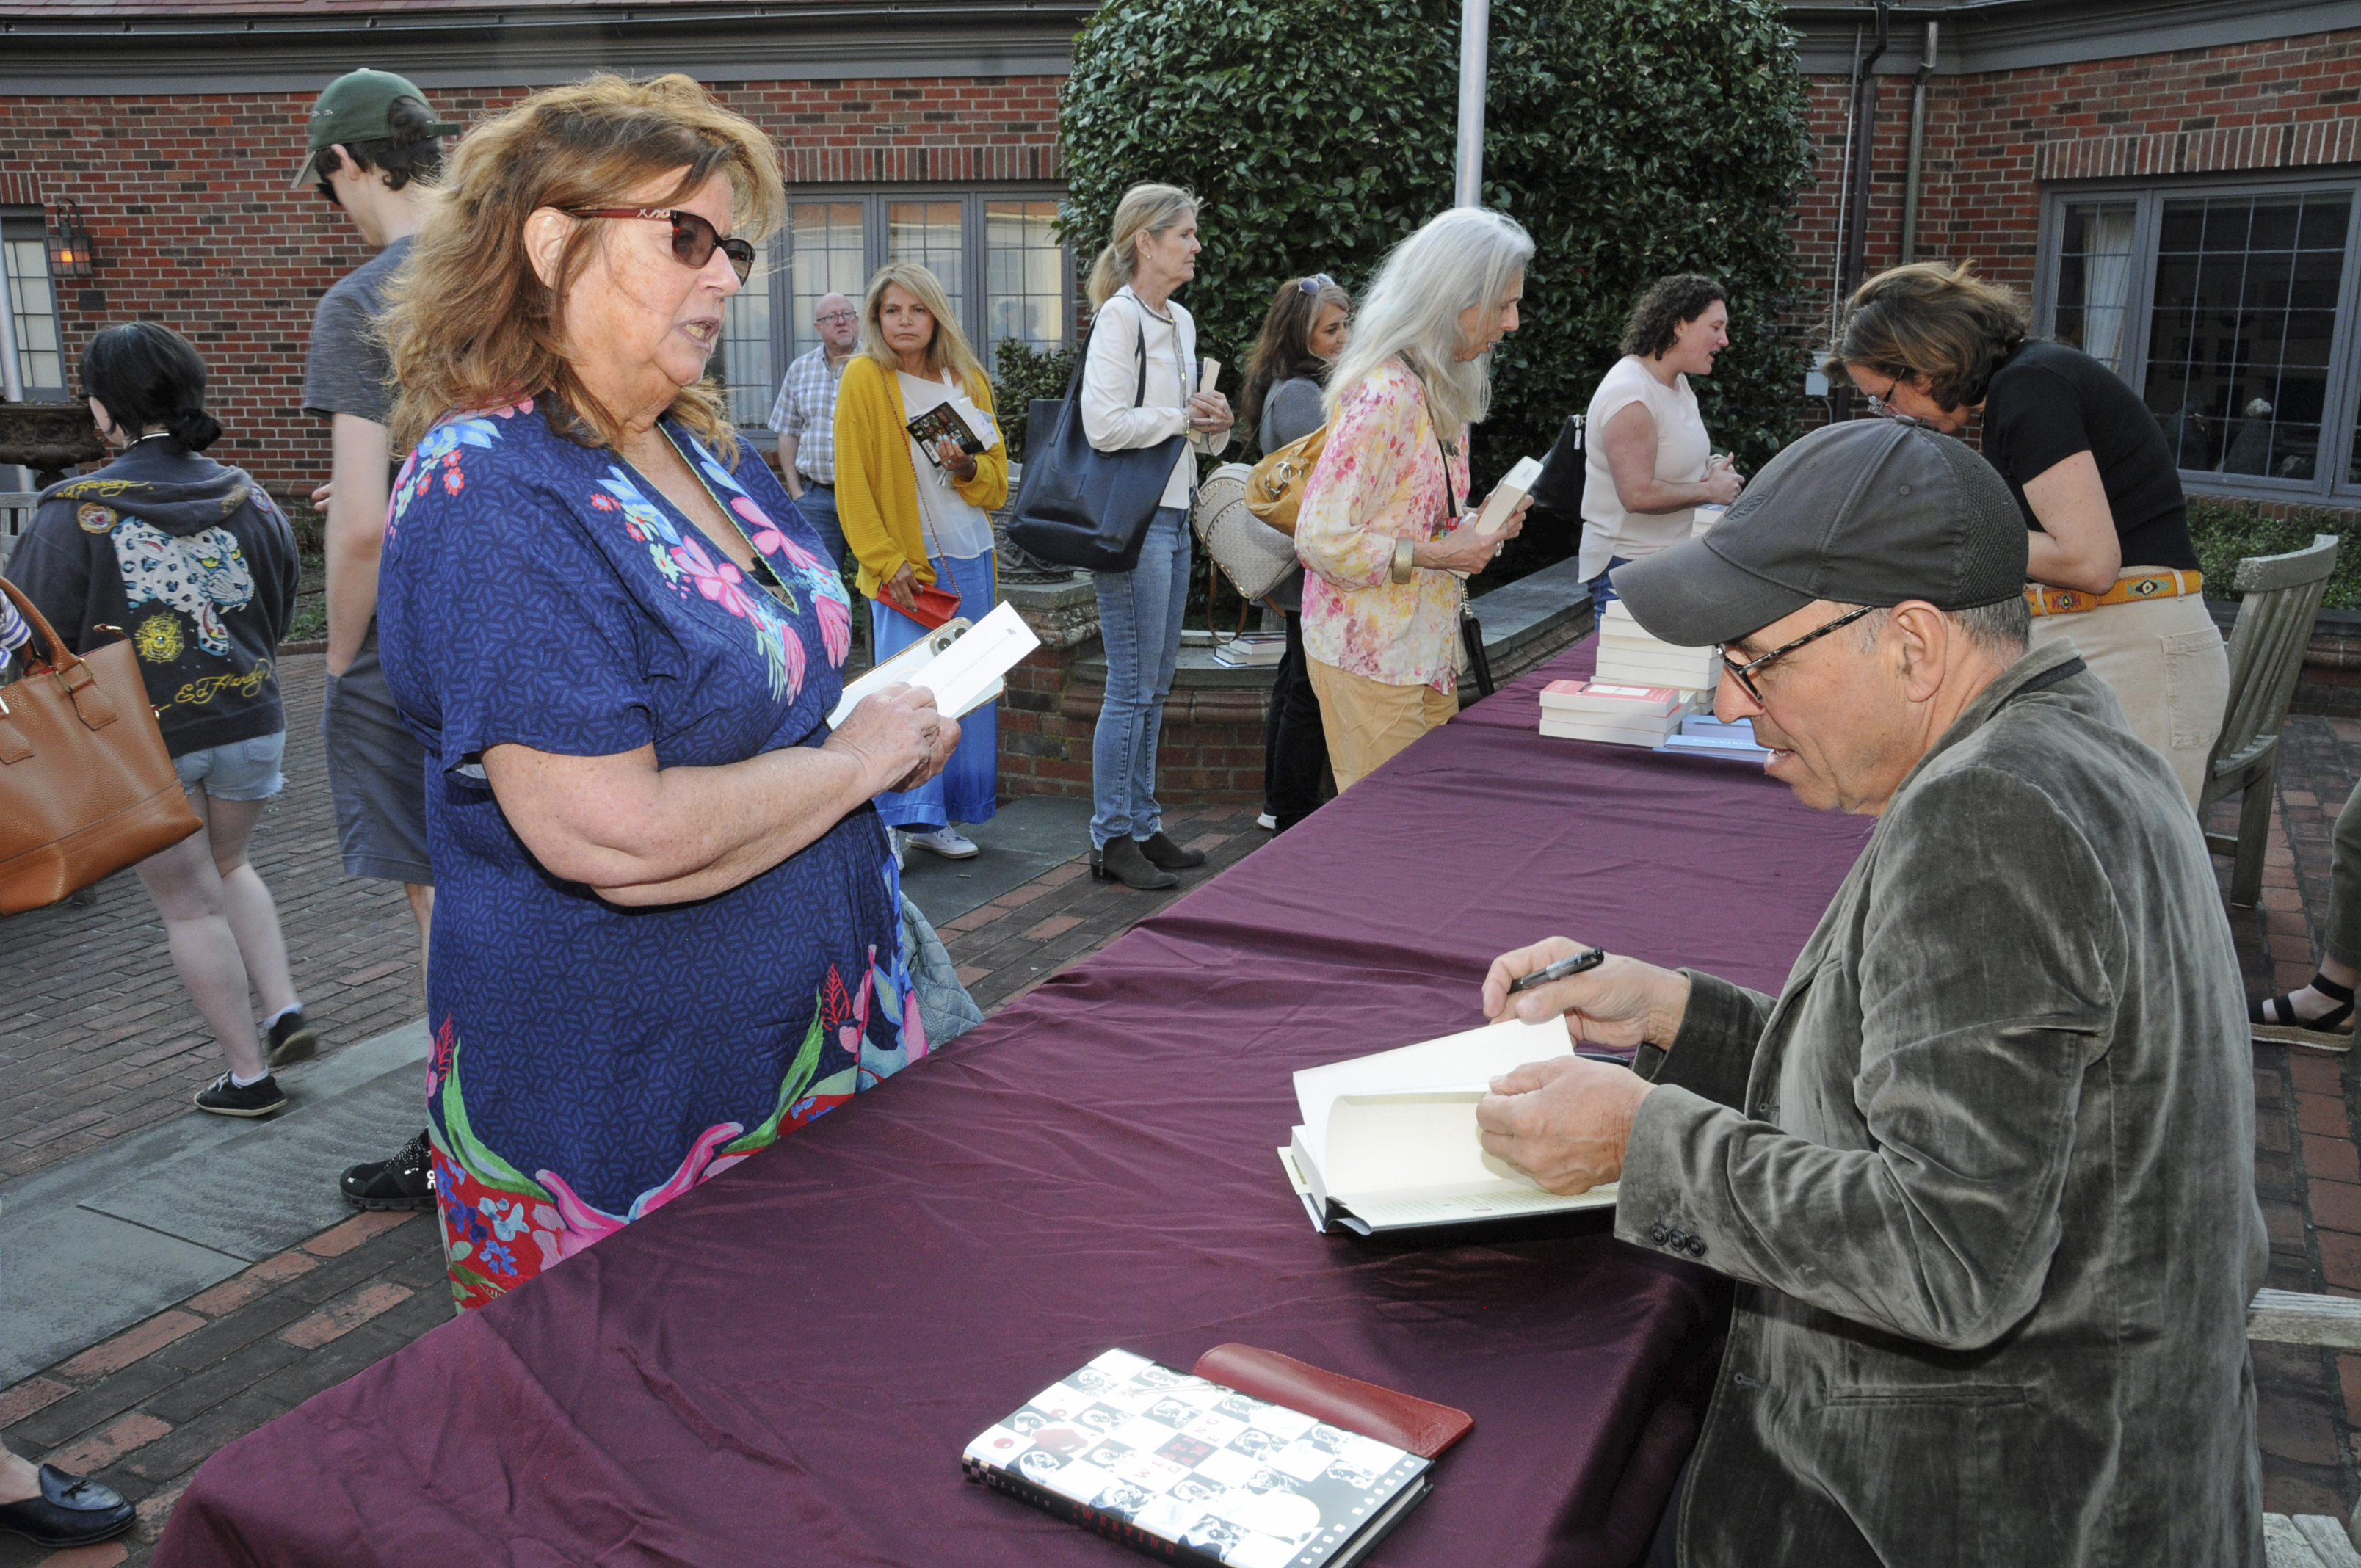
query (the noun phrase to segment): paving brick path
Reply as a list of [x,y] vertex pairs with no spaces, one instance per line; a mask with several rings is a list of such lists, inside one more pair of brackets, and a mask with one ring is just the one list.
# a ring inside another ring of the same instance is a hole
[[[350,1220],[0,1392],[0,1435],[21,1453],[94,1472],[142,1504],[142,1524],[126,1541],[73,1553],[49,1553],[0,1536],[0,1568],[94,1568],[147,1562],[170,1508],[200,1464],[217,1448],[448,1320],[434,1227],[427,1216],[368,1215]],[[0,1179],[22,1173],[184,1108],[187,1091],[219,1069],[171,971],[154,917],[136,883],[118,877],[92,908],[65,907],[0,922],[0,996],[29,995],[38,1017],[0,1020]],[[290,790],[258,838],[258,861],[281,898],[300,983],[342,1044],[406,1022],[420,1006],[407,967],[409,919],[399,892],[338,879],[316,732],[318,660],[288,661],[299,725],[291,738]],[[2350,1058],[2267,1046],[2255,1049],[2259,1184],[2272,1238],[2270,1285],[2361,1296],[2361,1086]],[[2302,718],[2292,721],[2263,908],[2232,915],[2249,992],[2300,985],[2312,972],[2312,937],[2326,910],[2328,824],[2361,771],[2361,721]],[[1093,882],[1076,859],[941,927],[963,981],[990,1013],[1172,900]],[[2268,1506],[2275,1511],[2347,1515],[2360,1494],[2352,1437],[2361,1413],[2361,1356],[2269,1345],[2256,1347]],[[1209,850],[1209,872],[1189,874],[1181,893],[1265,842],[1247,807],[1216,806],[1174,814],[1173,837]]]
[[[95,905],[65,903],[0,921],[0,1181],[21,1176],[190,1109],[190,1096],[225,1069],[218,1048],[172,970],[161,922],[135,874],[126,869],[100,884]],[[278,901],[298,993],[335,1049],[389,1031],[422,1013],[414,926],[399,884],[343,879],[318,721],[324,679],[320,655],[284,656],[280,674],[290,722],[284,792],[271,804],[254,837],[249,857]]]

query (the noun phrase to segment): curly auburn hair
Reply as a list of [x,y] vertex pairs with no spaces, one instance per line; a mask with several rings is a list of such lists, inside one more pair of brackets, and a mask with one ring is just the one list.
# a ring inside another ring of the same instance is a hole
[[[447,414],[546,396],[559,407],[551,427],[588,445],[612,446],[621,435],[620,422],[582,385],[564,339],[564,303],[609,227],[609,220],[580,220],[565,244],[555,285],[543,283],[527,251],[525,222],[538,209],[571,210],[625,203],[628,192],[671,176],[670,193],[630,205],[672,207],[722,173],[732,185],[736,234],[760,240],[775,229],[785,206],[781,159],[770,138],[750,122],[716,104],[694,80],[677,73],[639,82],[602,71],[583,82],[536,93],[506,113],[473,126],[453,151],[449,179],[425,192],[427,214],[382,322],[398,392],[390,420],[393,451],[405,452]],[[709,378],[682,389],[668,412],[733,460],[735,432],[718,385]]]
[[1930,262],[1896,267],[1863,282],[1851,298],[1824,371],[1841,379],[1850,365],[1900,381],[1925,376],[1928,394],[1946,412],[1983,403],[1993,372],[2028,337],[2031,314],[2015,291],[1976,278],[1971,261],[1951,266]]
[[1620,348],[1623,355],[1647,358],[1658,357],[1675,345],[1679,326],[1702,315],[1714,302],[1726,302],[1727,295],[1719,283],[1699,274],[1680,274],[1662,278],[1641,297],[1627,323]]

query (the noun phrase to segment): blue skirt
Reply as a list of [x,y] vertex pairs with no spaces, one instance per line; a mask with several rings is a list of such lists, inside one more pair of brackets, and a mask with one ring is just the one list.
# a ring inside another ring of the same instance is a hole
[[[881,794],[874,802],[887,826],[921,832],[936,830],[952,823],[979,823],[989,820],[996,812],[997,737],[996,700],[961,718],[961,737],[942,773],[917,790]],[[933,558],[938,585],[961,595],[960,615],[972,621],[981,620],[995,604],[994,557],[989,552],[969,559]],[[875,659],[880,663],[925,637],[928,629],[899,612],[887,600],[871,599]]]

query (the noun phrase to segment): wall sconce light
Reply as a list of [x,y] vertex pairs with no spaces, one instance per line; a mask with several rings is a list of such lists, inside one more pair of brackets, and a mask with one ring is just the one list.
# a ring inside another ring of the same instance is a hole
[[93,258],[91,241],[79,204],[71,199],[60,201],[53,212],[46,239],[51,272],[54,278],[85,279],[92,275]]

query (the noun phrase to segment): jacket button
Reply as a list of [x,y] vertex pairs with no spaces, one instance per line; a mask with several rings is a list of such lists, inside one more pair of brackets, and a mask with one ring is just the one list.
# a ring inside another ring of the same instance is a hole
[[1667,1231],[1666,1245],[1675,1252],[1685,1249],[1688,1238],[1684,1232],[1677,1228],[1674,1228]]
[[1668,1236],[1667,1227],[1660,1221],[1653,1225],[1650,1233],[1651,1241],[1660,1245],[1664,1244]]
[[1701,1257],[1707,1250],[1707,1245],[1703,1236],[1692,1235],[1687,1240],[1686,1250],[1693,1257]]

